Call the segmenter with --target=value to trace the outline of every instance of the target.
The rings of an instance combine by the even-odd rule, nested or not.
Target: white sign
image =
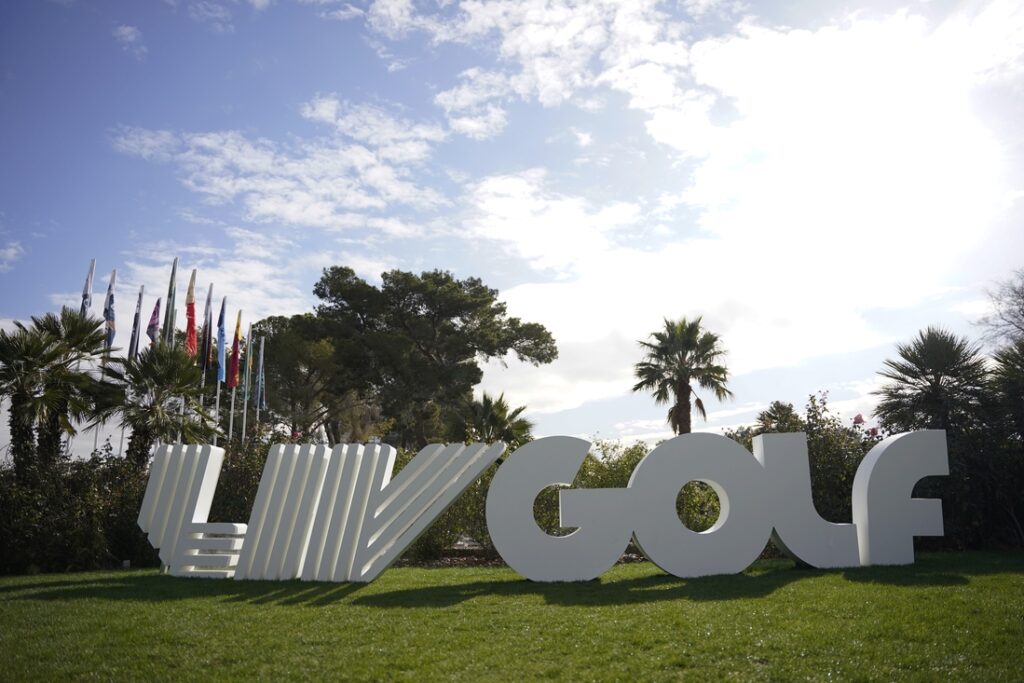
[[[560,492],[560,525],[575,530],[565,536],[551,536],[537,526],[532,503],[543,489],[553,485],[570,486],[591,445],[572,437],[548,437],[528,443],[506,459],[493,478],[486,505],[488,530],[498,552],[514,570],[534,581],[572,581],[593,579],[615,564],[632,538],[647,558],[672,575],[686,577],[740,572],[757,558],[770,537],[781,550],[818,568],[913,563],[913,537],[943,534],[941,500],[911,498],[913,486],[923,477],[949,474],[944,432],[931,430],[893,436],[876,445],[861,462],[853,486],[853,524],[834,524],[820,518],[813,506],[805,435],[772,434],[755,437],[753,455],[725,436],[689,433],[664,442],[641,459],[625,489],[565,489]],[[504,444],[428,445],[392,480],[395,449],[386,445],[275,445],[269,453],[248,524],[207,523],[224,450],[210,446],[164,446],[156,452],[138,523],[174,575],[246,579],[368,582],[377,577],[505,451]],[[719,497],[721,512],[714,526],[700,533],[687,529],[678,519],[675,499],[689,481],[707,482]]]

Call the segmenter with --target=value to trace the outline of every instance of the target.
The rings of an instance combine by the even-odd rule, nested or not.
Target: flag
[[[259,351],[258,365],[255,390],[253,396],[253,400],[254,404],[257,409],[266,409],[265,390],[264,361],[264,344],[265,338],[261,336]]]
[[[92,304],[92,295],[94,272],[95,274],[96,258],[91,260],[82,294],[82,299],[80,311],[81,316],[85,316]]]
[[[217,347],[217,360],[218,364],[217,375],[217,382],[223,382],[226,378],[226,355],[225,320],[226,296],[223,298],[218,320]]]
[[[128,350],[127,358],[134,359],[137,354],[140,331],[141,311],[144,289],[144,285],[142,285],[139,292],[136,310],[134,315],[132,332]]]
[[[202,335],[201,351],[202,355],[199,363],[205,379],[205,374],[210,361],[210,356],[212,344],[212,309],[211,311],[213,284],[211,283],[209,287],[205,306]]]
[[[195,324],[195,301],[194,290],[196,274],[197,270],[193,269],[190,279],[186,296],[186,327],[185,350],[189,355],[194,356],[197,354],[197,338]]]
[[[172,271],[169,284],[167,298],[168,302],[164,314],[164,322],[161,336],[163,340],[169,343],[173,343],[174,325],[174,313],[176,306],[176,271],[179,259],[175,257],[172,264]]]
[[[105,343],[106,350],[109,350],[112,346],[116,331],[116,326],[114,304],[114,289],[116,278],[116,268],[112,272],[104,304],[103,315],[105,323],[106,336]]]
[[[248,331],[246,336],[245,367],[243,389],[243,403],[247,402],[249,398],[251,387],[252,361],[252,324],[250,323],[248,327]]]
[[[160,315],[161,298],[156,301],[146,332],[151,341],[151,346],[156,343],[160,330],[159,323]]]
[[[240,362],[241,322],[242,311],[238,310],[235,332],[233,337],[232,352],[227,381],[227,387],[231,389],[237,387],[239,379]]]

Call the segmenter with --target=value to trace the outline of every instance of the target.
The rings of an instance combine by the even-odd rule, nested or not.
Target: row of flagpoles
[[[219,425],[221,389],[224,384],[231,390],[231,405],[229,417],[228,439],[233,438],[236,392],[241,378],[243,399],[241,438],[245,441],[248,406],[251,397],[255,410],[255,420],[258,425],[261,408],[266,410],[266,389],[264,369],[264,336],[259,339],[258,361],[254,377],[252,362],[253,343],[251,322],[245,340],[245,371],[241,373],[241,339],[242,311],[238,309],[230,359],[227,355],[225,320],[227,296],[222,298],[218,319],[216,347],[217,361],[217,385],[214,417]],[[186,295],[186,324],[184,346],[186,353],[197,358],[197,363],[201,369],[201,386],[204,388],[214,343],[213,339],[212,308],[213,284],[209,285],[200,337],[197,332],[195,310],[195,283],[197,270],[193,268]],[[176,286],[178,259],[174,258],[172,268],[162,326],[160,317],[162,299],[157,299],[145,331],[151,346],[159,343],[174,344],[176,324]],[[112,349],[116,331],[114,304],[116,268],[111,274],[103,309],[106,335],[105,346],[108,352]],[[131,335],[126,356],[133,360],[139,352],[144,284],[139,291]],[[82,294],[80,313],[85,316],[91,308],[96,259],[91,259]],[[98,428],[94,447],[98,445]],[[184,399],[180,408],[184,412]],[[121,438],[123,448],[124,428]]]

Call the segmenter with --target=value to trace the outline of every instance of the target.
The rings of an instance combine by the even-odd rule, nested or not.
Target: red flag
[[[194,290],[196,274],[195,268],[192,272],[186,296],[186,328],[185,351],[191,356],[197,355],[197,338],[195,322],[195,301]]]
[[[230,389],[235,388],[238,384],[239,379],[240,361],[241,323],[241,311],[239,311],[237,317],[236,327],[232,347],[232,353],[229,365],[226,381],[226,386]]]

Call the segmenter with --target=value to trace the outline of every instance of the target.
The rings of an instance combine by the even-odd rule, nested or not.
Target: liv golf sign
[[[839,524],[823,521],[813,506],[805,436],[799,433],[756,436],[752,454],[724,436],[688,433],[660,444],[640,461],[625,489],[561,489],[560,524],[576,530],[565,536],[550,536],[537,526],[532,505],[540,491],[552,485],[570,486],[591,444],[571,437],[548,437],[531,442],[510,455],[496,471],[486,499],[487,526],[497,551],[514,570],[534,581],[573,581],[594,579],[614,564],[632,538],[650,560],[672,575],[686,577],[740,572],[756,559],[770,538],[785,552],[818,568],[913,563],[913,537],[943,535],[941,500],[911,498],[914,486],[922,477],[949,474],[944,431],[919,431],[891,437],[874,446],[858,468],[852,489],[853,523]],[[396,450],[388,445],[278,445],[271,447],[248,523],[209,523],[207,519],[223,460],[223,450],[212,446],[165,446],[157,450],[138,522],[173,575],[241,579],[370,582],[382,572],[506,450],[504,444],[429,445],[392,479]],[[675,502],[682,487],[692,480],[711,485],[722,505],[718,521],[707,531],[694,532],[680,523]]]

